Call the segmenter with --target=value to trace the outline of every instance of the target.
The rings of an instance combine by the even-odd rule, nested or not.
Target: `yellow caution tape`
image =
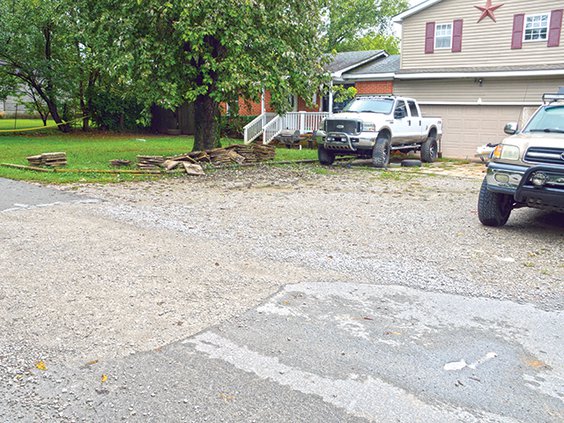
[[[0,133],[27,132],[37,130],[43,130],[45,129],[57,127],[63,125],[69,124],[74,122],[79,121],[84,119],[84,117],[82,117],[66,122],[62,122],[58,124],[57,123],[49,125],[37,127],[27,128],[18,129],[0,130]]]

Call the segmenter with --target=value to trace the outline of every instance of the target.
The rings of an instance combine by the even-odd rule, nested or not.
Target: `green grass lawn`
[[[121,159],[130,160],[135,164],[137,155],[153,155],[172,156],[190,152],[193,145],[193,137],[185,136],[176,136],[172,137],[134,134],[127,135],[98,133],[84,134],[78,132],[69,134],[61,134],[56,132],[45,135],[6,135],[0,136],[0,163],[7,163],[27,165],[26,157],[47,152],[67,152],[68,169],[111,169],[109,161],[113,159]],[[47,173],[0,167],[0,177],[23,180],[53,183],[88,182],[117,182],[125,180],[144,180],[154,178],[156,176],[117,174],[72,173]],[[314,159],[318,158],[316,150],[278,148],[275,161]],[[241,142],[240,140],[222,139],[223,146]]]

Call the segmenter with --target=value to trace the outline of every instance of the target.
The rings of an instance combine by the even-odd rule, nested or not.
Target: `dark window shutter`
[[[463,20],[459,19],[461,20],[454,20],[453,22],[452,47],[452,52],[461,52],[462,50],[462,38],[463,24]]]
[[[518,14],[514,15],[513,28],[512,40],[511,49],[522,49],[525,14]]]
[[[563,18],[563,9],[562,9],[552,11],[551,16],[548,37],[548,42],[547,47],[558,47],[560,44],[561,31]]]
[[[434,53],[435,37],[435,22],[428,22],[426,25],[425,46],[425,53],[427,54]]]

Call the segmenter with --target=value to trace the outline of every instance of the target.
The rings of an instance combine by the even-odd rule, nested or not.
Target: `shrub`
[[[234,139],[243,139],[244,127],[254,119],[256,118],[256,116],[222,115],[220,121],[220,131],[221,137],[233,138]]]

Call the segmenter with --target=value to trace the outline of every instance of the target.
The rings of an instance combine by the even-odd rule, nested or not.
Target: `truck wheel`
[[[320,164],[325,165],[331,165],[334,163],[335,159],[335,154],[332,152],[327,150],[324,146],[320,145],[318,147],[318,159]]]
[[[492,192],[487,189],[487,181],[485,177],[480,190],[478,205],[478,216],[481,223],[486,226],[498,227],[502,226],[507,222],[513,207],[513,199],[511,195]]]
[[[386,168],[389,164],[391,152],[391,146],[390,141],[388,137],[384,135],[385,136],[378,136],[377,140],[372,152],[372,162],[375,168]]]
[[[421,167],[422,163],[420,160],[412,159],[404,159],[406,160],[402,160],[401,165],[403,167]]]
[[[438,155],[438,144],[435,136],[433,135],[428,137],[426,141],[422,144],[421,149],[421,158],[422,162],[427,163],[432,163],[437,159]]]

